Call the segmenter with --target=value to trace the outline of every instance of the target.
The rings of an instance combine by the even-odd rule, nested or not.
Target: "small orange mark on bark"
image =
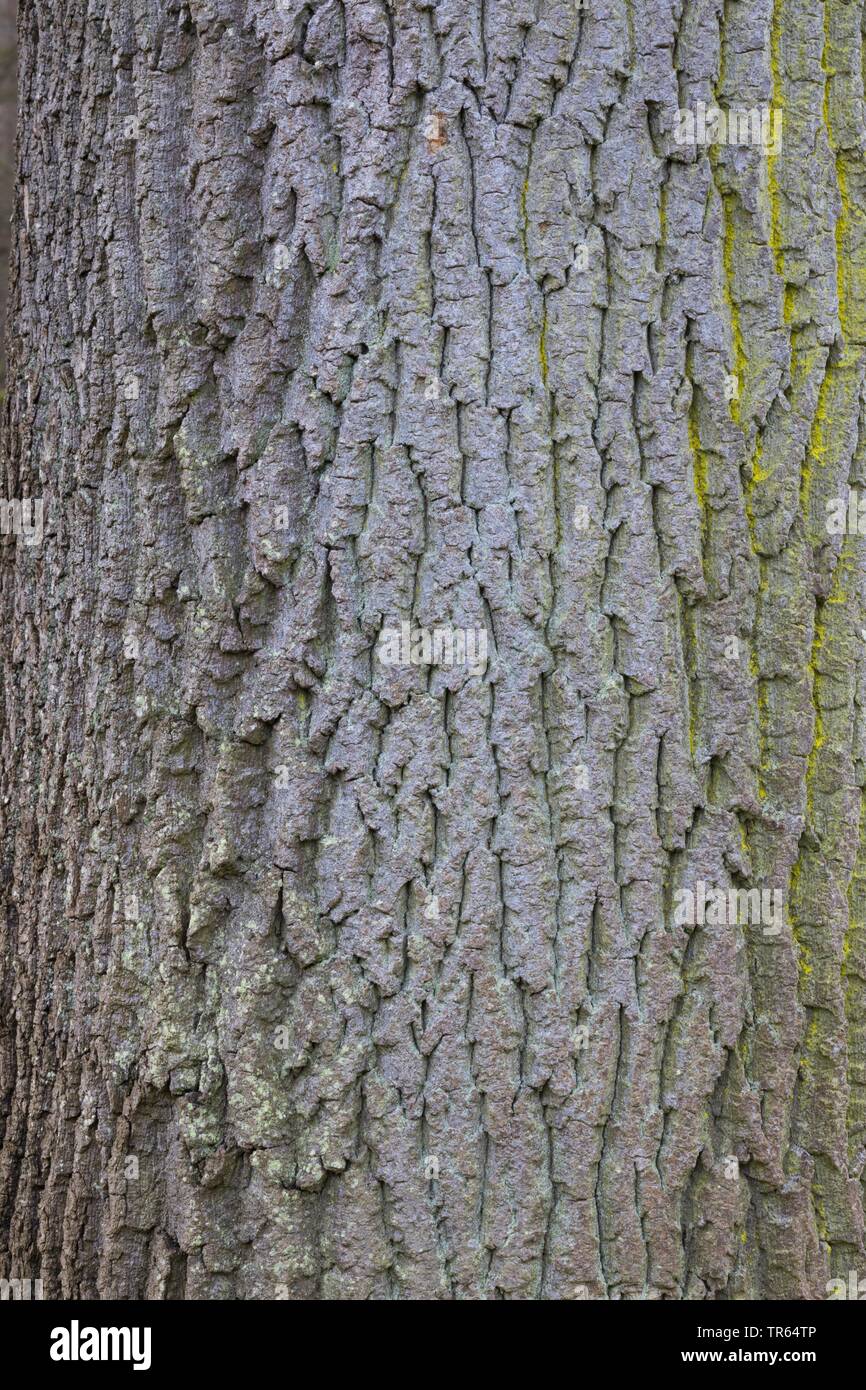
[[[432,153],[441,149],[446,143],[445,117],[440,112],[432,112],[428,116],[425,128],[425,135],[427,142],[428,150]]]

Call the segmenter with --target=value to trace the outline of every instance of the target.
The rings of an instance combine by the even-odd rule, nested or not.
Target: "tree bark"
[[[5,389],[5,315],[7,294],[10,241],[10,222],[14,176],[14,156],[16,116],[16,0],[0,0],[0,393]]]
[[[21,0],[19,140],[4,463],[6,498],[44,499],[44,536],[2,538],[4,936],[0,982],[0,1275],[43,1278],[46,1297],[139,1299],[824,1299],[829,1279],[866,1273],[866,874],[863,539],[827,526],[832,507],[866,482],[866,197],[861,4],[837,0],[346,0],[67,0]],[[780,145],[679,142],[676,113],[704,104],[782,113]],[[487,665],[384,661],[381,634],[403,625],[484,633]],[[682,905],[702,888],[766,892],[760,920],[683,920]]]

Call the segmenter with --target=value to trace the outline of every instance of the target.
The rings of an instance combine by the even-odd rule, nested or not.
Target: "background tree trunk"
[[[22,0],[20,134],[5,467],[6,498],[44,498],[43,544],[5,536],[2,548],[4,931],[0,1009],[0,1274],[43,1277],[46,1296],[145,1298],[824,1298],[827,1279],[864,1267],[866,876],[863,551],[860,536],[827,532],[826,503],[865,481],[866,288],[862,4],[835,0],[587,0],[247,0]],[[488,669],[383,665],[376,639],[402,622],[487,630]],[[781,148],[678,145],[675,111],[702,102],[784,112]],[[680,925],[678,895],[702,883],[783,893],[783,924]]]

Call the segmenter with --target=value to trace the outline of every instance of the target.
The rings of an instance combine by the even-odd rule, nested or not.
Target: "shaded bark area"
[[[0,1276],[42,1277],[46,1296],[170,1299],[633,1299],[824,1298],[827,1280],[864,1268],[866,825],[863,815],[864,562],[860,535],[827,531],[827,502],[866,482],[862,414],[866,344],[862,5],[841,0],[587,0],[323,0],[22,1],[20,127],[4,495],[45,499],[43,543],[2,538],[2,823],[5,924],[0,979]],[[404,622],[486,631],[487,668],[382,664],[379,633]],[[779,149],[677,144],[676,111],[699,103],[781,110]],[[677,903],[700,884],[782,894],[783,924],[678,922]]]

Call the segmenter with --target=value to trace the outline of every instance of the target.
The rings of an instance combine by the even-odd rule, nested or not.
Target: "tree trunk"
[[[2,544],[4,935],[0,981],[0,1275],[43,1278],[46,1297],[149,1299],[824,1299],[829,1280],[866,1271],[866,873],[863,542],[852,520],[866,472],[866,187],[860,2],[595,0],[78,0],[21,0],[19,137],[4,495],[28,504]],[[783,114],[780,141],[688,137],[677,113],[701,106]]]
[[[10,221],[14,175],[14,156],[16,113],[16,0],[0,0],[0,393],[5,389],[5,310],[6,306],[10,241]]]

